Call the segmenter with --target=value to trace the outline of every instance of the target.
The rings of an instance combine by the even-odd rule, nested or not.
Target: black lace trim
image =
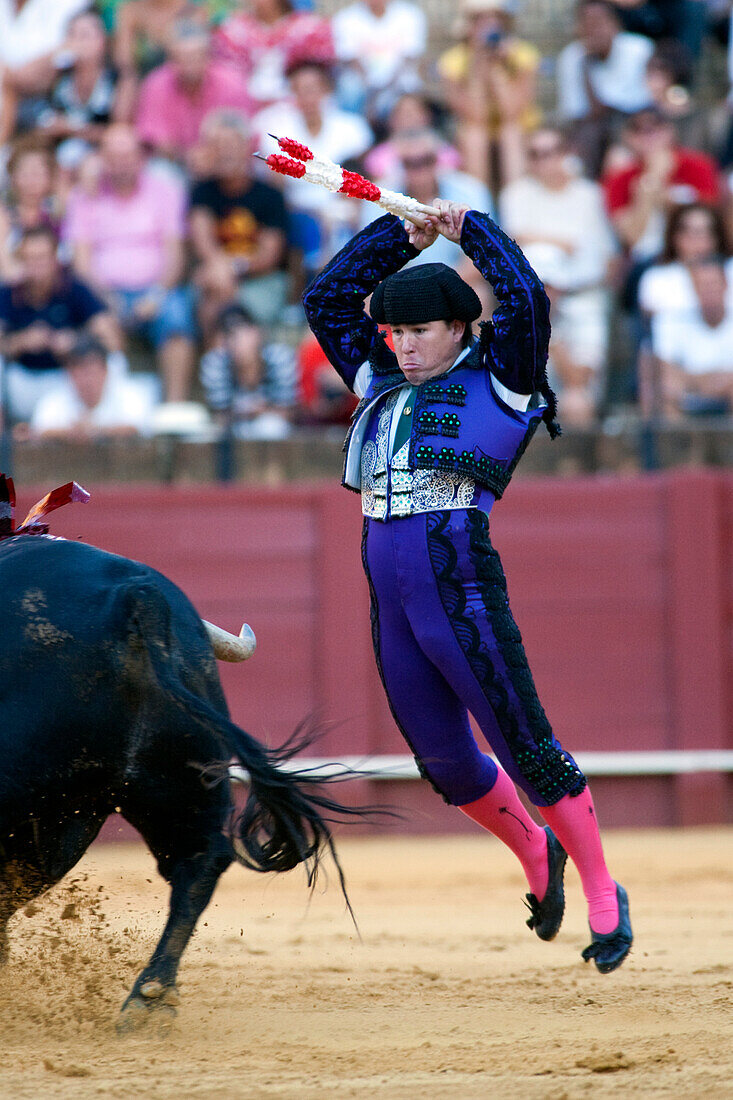
[[[394,711],[387,687],[381,659],[380,632],[378,603],[376,593],[368,566],[366,546],[369,520],[365,518],[363,524],[362,532],[361,551],[363,568],[368,582],[370,601],[370,617],[373,648],[378,671],[393,719],[414,757],[420,776],[428,782],[439,796],[448,804],[452,804],[447,796],[431,777],[422,761],[415,751],[414,747],[407,732]]]
[[[452,512],[434,512],[427,516],[428,549],[442,603],[457,639],[496,716],[500,729],[516,764],[528,784],[550,805],[567,794],[577,795],[586,786],[586,780],[571,757],[560,749],[553,740],[551,726],[539,701],[518,628],[509,607],[506,582],[500,560],[489,539],[487,516],[476,508],[465,512],[470,548],[470,556],[476,572],[483,602],[513,687],[521,703],[534,745],[528,746],[510,702],[508,693],[493,664],[474,621],[467,612],[465,592],[458,567],[458,556],[447,529],[451,520]]]

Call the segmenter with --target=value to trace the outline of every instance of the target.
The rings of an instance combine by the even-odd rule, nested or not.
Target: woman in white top
[[[640,278],[638,296],[639,308],[647,320],[664,311],[678,312],[695,308],[696,298],[690,273],[690,266],[710,257],[718,257],[730,264],[730,249],[723,217],[717,209],[700,203],[694,203],[671,210],[666,228],[664,249],[658,261],[648,268]]]

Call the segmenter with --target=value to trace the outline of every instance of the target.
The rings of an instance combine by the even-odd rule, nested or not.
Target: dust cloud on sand
[[[99,844],[59,888],[12,919],[10,964],[0,975],[2,1038],[0,1097],[13,1099],[110,1097],[322,1100],[325,1096],[395,1100],[504,1097],[534,1100],[617,1097],[733,1098],[733,829],[606,834],[611,870],[629,889],[636,939],[633,955],[617,973],[603,977],[579,959],[588,938],[577,875],[567,871],[568,909],[562,931],[554,943],[542,944],[524,926],[523,883],[512,859],[492,838],[345,839],[340,848],[362,937],[361,943],[344,909],[334,876],[309,899],[301,872],[268,879],[235,867],[225,875],[184,959],[180,976],[181,1008],[171,1033],[118,1038],[113,1029],[119,1006],[163,929],[167,891],[144,847]]]

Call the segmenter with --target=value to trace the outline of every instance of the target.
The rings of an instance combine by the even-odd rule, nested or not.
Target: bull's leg
[[[5,863],[0,874],[0,964],[5,964],[9,957],[9,940],[7,927],[8,922],[15,912],[43,892],[45,884],[37,868],[24,862],[11,861]]]
[[[0,845],[0,963],[7,961],[8,951],[7,923],[15,912],[54,885],[78,862],[98,833],[107,815],[105,810],[93,810],[85,809],[63,820],[55,809],[40,817],[35,817],[14,828]]]
[[[156,852],[153,845],[149,843],[158,860],[161,872],[171,885],[169,916],[161,938],[149,962],[137,979],[122,1008],[118,1031],[124,1032],[145,1025],[153,1009],[169,1016],[174,1015],[178,997],[175,983],[181,956],[190,939],[199,918],[209,902],[219,877],[232,861],[233,856],[230,842],[217,830],[211,835],[208,849],[204,852],[178,859]]]

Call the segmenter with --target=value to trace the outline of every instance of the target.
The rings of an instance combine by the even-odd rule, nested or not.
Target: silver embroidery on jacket
[[[399,396],[399,391],[394,391],[389,395],[379,416],[375,443],[368,441],[362,449],[361,460],[362,510],[364,515],[384,521],[387,515],[387,496],[388,482],[387,459],[389,435],[392,413]]]
[[[436,510],[468,508],[472,506],[477,484],[472,478],[446,471],[424,470],[411,471],[409,467],[409,440],[393,455],[388,476],[387,461],[389,437],[392,414],[399,396],[398,391],[390,394],[379,417],[375,442],[368,441],[363,447],[361,457],[362,511],[369,518],[385,520],[388,514],[399,517]],[[388,502],[388,485],[391,480],[391,491]]]

